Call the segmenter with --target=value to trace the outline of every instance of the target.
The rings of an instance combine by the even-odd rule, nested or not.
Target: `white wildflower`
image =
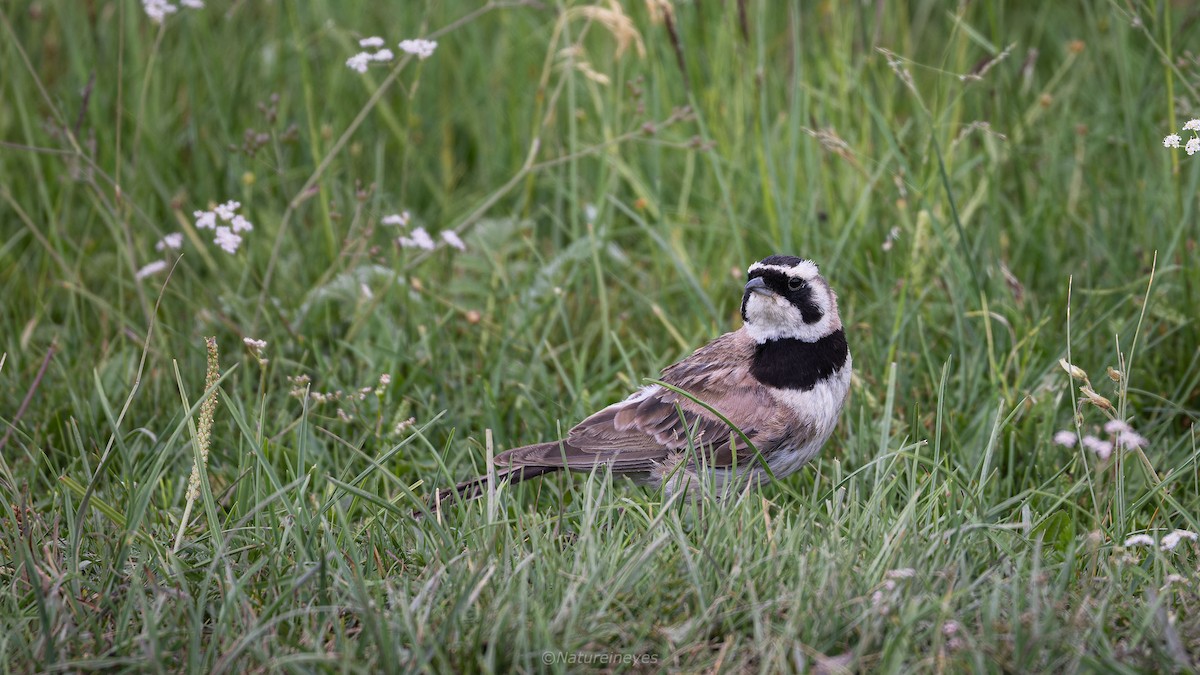
[[[384,216],[381,222],[385,225],[395,225],[403,227],[408,225],[412,216],[408,211],[404,211],[399,214],[393,214]]]
[[[267,346],[267,342],[264,340],[260,340],[249,337],[244,337],[243,340],[244,344],[248,347],[251,352],[257,355]]]
[[[243,215],[237,214],[232,219],[231,224],[233,232],[249,231],[253,230],[253,226]]]
[[[884,252],[888,252],[893,248],[896,241],[902,232],[898,226],[890,229],[881,247]]]
[[[178,11],[178,7],[163,0],[143,0],[143,9],[149,18],[156,23],[162,23],[166,16],[174,13]]]
[[[1114,446],[1111,442],[1102,440],[1089,434],[1082,439],[1082,443],[1084,447],[1092,451],[1102,460],[1108,459],[1112,452]]]
[[[367,73],[368,65],[372,59],[372,55],[367,52],[361,52],[347,59],[346,66],[359,73]]]
[[[465,251],[466,247],[465,244],[458,234],[452,230],[446,230],[441,233],[442,239],[449,245],[461,251]]]
[[[165,236],[154,246],[157,251],[163,251],[169,249],[181,249],[183,237],[182,233],[172,233]]]
[[[1125,540],[1124,545],[1127,548],[1138,546],[1153,546],[1155,543],[1154,538],[1146,534],[1137,534],[1129,537]]]
[[[594,223],[599,213],[598,208],[594,204],[588,203],[584,205],[584,210],[585,220],[590,223]]]
[[[1182,539],[1188,539],[1192,541],[1197,541],[1197,534],[1191,531],[1176,529],[1162,538],[1161,545],[1162,550],[1169,551],[1175,549]]]
[[[1183,130],[1192,131],[1200,131],[1200,119],[1193,118],[1183,125]]]
[[[420,39],[410,39],[401,41],[398,46],[404,52],[415,55],[422,60],[432,55],[438,44],[436,41]]]
[[[943,636],[952,637],[958,633],[962,628],[961,624],[957,621],[952,619],[944,622],[942,629]]]
[[[371,57],[372,61],[383,62],[387,62],[393,60],[395,54],[389,49],[383,49],[374,53]]]
[[[388,386],[391,382],[392,378],[391,378],[390,374],[385,373],[380,375],[379,380],[379,386],[384,387]]]
[[[411,417],[406,419],[398,421],[394,426],[392,430],[392,435],[397,436],[405,432],[406,430],[415,425],[416,421],[414,417]]]
[[[401,247],[406,248],[418,248],[426,250],[433,250],[435,247],[435,243],[428,233],[424,228],[418,227],[411,232],[412,237],[401,237],[397,240]]]
[[[1068,430],[1060,430],[1053,435],[1053,442],[1058,445],[1069,448],[1074,447],[1077,440],[1077,436],[1076,433]]]
[[[138,270],[135,274],[135,278],[138,280],[157,274],[167,269],[168,265],[165,261],[158,260],[150,263]]]
[[[236,253],[242,241],[242,237],[234,232],[228,226],[218,226],[216,229],[216,236],[214,240],[215,244],[230,254]]]
[[[1176,148],[1180,147],[1181,137],[1177,134],[1170,134],[1163,139],[1163,146],[1167,148]]]
[[[191,9],[203,9],[205,6],[203,0],[180,0],[180,4]]]
[[[364,48],[377,48],[381,47],[386,43],[382,37],[373,36],[373,37],[364,38],[359,41],[359,45]]]
[[[234,218],[236,211],[241,205],[238,201],[230,200],[223,204],[219,204],[214,210],[216,214],[222,221],[229,222]]]
[[[1193,155],[1200,151],[1200,138],[1195,137],[1189,140],[1188,140],[1185,146],[1185,149],[1188,155]]]
[[[1119,433],[1115,439],[1115,446],[1124,449],[1130,449],[1143,448],[1147,446],[1149,442],[1145,437],[1131,430]]]
[[[1125,422],[1121,420],[1115,419],[1105,423],[1104,428],[1105,432],[1111,435],[1115,435],[1132,431],[1132,428]]]
[[[193,214],[196,219],[195,226],[198,229],[215,229],[216,225],[216,214],[211,211],[203,211],[197,210]]]

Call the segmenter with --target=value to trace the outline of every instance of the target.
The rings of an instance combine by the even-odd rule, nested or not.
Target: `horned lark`
[[[832,433],[849,392],[852,362],[838,310],[836,296],[813,262],[793,256],[774,255],[750,265],[741,305],[742,328],[719,337],[662,372],[661,384],[648,385],[624,400],[596,412],[571,429],[564,439],[511,449],[494,457],[498,480],[515,482],[561,470],[590,471],[602,466],[669,494],[712,486],[723,492],[759,483],[769,475],[779,478],[790,475],[813,458]],[[440,503],[457,493],[466,499],[477,497],[487,485],[487,475],[440,492],[434,500]]]

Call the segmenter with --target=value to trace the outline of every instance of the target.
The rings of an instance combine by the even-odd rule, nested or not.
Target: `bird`
[[[682,491],[693,497],[710,485],[718,496],[792,474],[815,457],[834,431],[850,392],[852,361],[835,294],[813,261],[791,255],[772,255],[749,265],[741,303],[742,327],[718,337],[662,371],[660,380],[585,418],[560,439],[511,449],[494,456],[495,481],[514,483],[564,470],[587,472],[605,467],[642,485],[662,489],[666,498]],[[458,496],[465,500],[483,495],[494,476],[480,476],[434,494],[433,509]]]

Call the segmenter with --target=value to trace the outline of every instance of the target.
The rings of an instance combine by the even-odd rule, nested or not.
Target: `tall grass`
[[[1197,459],[1197,169],[1191,157],[1162,148],[1161,138],[1197,114],[1196,8],[1186,4],[939,3],[625,2],[216,3],[153,23],[138,4],[47,1],[0,6],[0,496],[0,655],[11,670],[563,670],[588,665],[620,670],[1191,670],[1200,651],[1196,542],[1159,545],[1175,529],[1200,533]],[[851,403],[822,458],[800,474],[722,505],[673,502],[605,475],[546,477],[416,521],[410,511],[437,488],[486,471],[486,431],[500,449],[551,438],[721,332],[735,328],[744,267],[776,251],[814,258],[838,291],[857,370]],[[438,40],[431,58],[402,57],[358,75],[344,64],[368,35]],[[254,226],[235,255],[219,250],[191,214],[234,199]],[[1100,437],[1111,419],[1126,420],[1149,444],[1102,458],[1085,447],[1054,444],[1056,430]],[[197,419],[208,395],[217,396],[206,464]],[[220,379],[206,386],[206,336],[220,345]],[[424,226],[440,245],[426,252],[395,241]],[[180,250],[154,250],[173,231],[184,234]],[[441,243],[447,230],[462,234],[465,252]],[[405,229],[381,221],[406,210],[413,218]],[[158,275],[134,276],[155,259],[169,263]],[[267,341],[256,355],[243,338]]]

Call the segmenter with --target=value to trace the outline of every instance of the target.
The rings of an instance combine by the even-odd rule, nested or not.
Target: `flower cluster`
[[[145,12],[154,23],[162,23],[168,15],[176,13],[180,7],[165,0],[143,0],[143,8]],[[200,9],[204,8],[204,4],[203,0],[179,0],[179,4],[190,9]]]
[[[196,229],[212,229],[215,233],[214,243],[230,254],[236,253],[243,239],[239,233],[253,231],[253,225],[243,216],[235,212],[242,206],[239,202],[231,200],[217,206],[211,211],[196,210],[193,215],[196,219],[195,224]],[[229,223],[229,225],[218,225],[218,219],[222,222]]]
[[[394,53],[389,49],[383,48],[385,41],[380,37],[374,36],[359,40],[359,45],[364,49],[373,49],[377,51],[362,51],[347,59],[346,66],[359,73],[365,73],[372,62],[388,62],[394,59]],[[422,60],[432,55],[437,46],[437,42],[420,39],[409,39],[399,43],[399,48],[406,53],[415,55]]]
[[[346,391],[340,389],[330,392],[322,392],[311,389],[311,378],[304,374],[287,377],[292,387],[289,395],[302,401],[306,400],[315,406],[330,404],[335,406],[332,416],[343,423],[350,423],[358,419],[369,423],[373,417],[376,428],[376,435],[381,434],[386,405],[386,392],[393,379],[389,374],[385,373],[380,375],[376,384]],[[391,434],[395,435],[413,424],[416,420],[410,419],[400,420]],[[375,401],[368,400],[373,396]]]
[[[898,587],[898,580],[912,579],[917,574],[914,568],[900,568],[886,571],[884,582],[873,593],[871,597],[872,608],[882,615],[890,614],[894,603],[899,598]]]
[[[426,251],[432,251],[437,247],[437,243],[428,231],[423,227],[416,227],[406,236],[399,236],[396,241],[401,248],[419,249]],[[406,227],[411,223],[412,215],[408,210],[400,213],[387,215],[381,219],[382,224],[391,226]],[[455,230],[444,230],[439,235],[443,243],[460,251],[466,251],[466,244]]]
[[[375,49],[375,52],[362,51],[347,60],[345,65],[359,73],[365,73],[371,62],[389,62],[395,57],[390,49],[383,49],[384,41],[382,37],[369,37],[360,40],[359,45],[365,49]]]
[[[397,241],[402,248],[416,248],[430,251],[435,248],[435,243],[427,231],[422,227],[418,227],[411,231],[410,236],[400,236]]]
[[[1074,447],[1078,439],[1083,447],[1094,452],[1101,461],[1109,458],[1114,450],[1131,450],[1145,447],[1149,444],[1146,438],[1138,433],[1126,422],[1114,419],[1107,422],[1103,428],[1108,437],[1104,439],[1092,434],[1088,434],[1079,439],[1075,431],[1061,430],[1054,434],[1053,441],[1058,445],[1069,448]]]
[[[1195,542],[1199,539],[1197,533],[1187,530],[1177,529],[1163,536],[1159,544],[1162,551],[1173,551],[1185,539]],[[1124,545],[1127,549],[1137,546],[1144,546],[1148,547],[1156,545],[1155,538],[1148,534],[1136,534],[1130,536],[1125,540]]]
[[[439,44],[435,41],[420,39],[408,39],[400,42],[398,46],[403,51],[410,54],[416,55],[419,59],[423,60],[431,56]]]
[[[164,253],[168,251],[181,249],[183,241],[183,234],[177,232],[168,234],[163,237],[155,244],[155,250]],[[164,260],[160,259],[149,263],[138,270],[135,274],[135,279],[140,280],[160,273],[164,271],[168,268],[168,263]]]
[[[1192,119],[1183,125],[1183,131],[1191,131],[1193,136],[1182,145],[1188,155],[1193,155],[1200,151],[1200,119]],[[1179,148],[1183,142],[1183,138],[1178,134],[1173,133],[1166,136],[1163,140],[1163,146],[1166,148]]]

